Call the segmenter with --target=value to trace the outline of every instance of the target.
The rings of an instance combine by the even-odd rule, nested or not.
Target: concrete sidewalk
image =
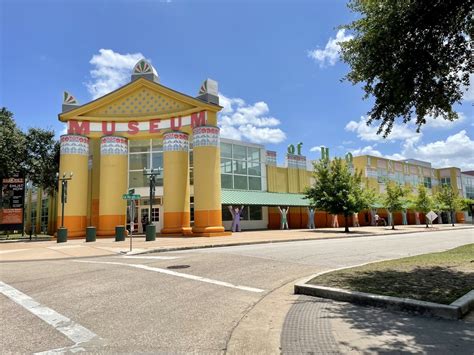
[[[397,226],[395,231],[387,227],[365,227],[351,228],[351,234],[343,234],[344,228],[329,228],[310,230],[306,229],[284,230],[246,231],[226,237],[200,237],[196,238],[190,237],[158,237],[154,242],[146,242],[143,236],[133,238],[133,253],[141,253],[193,249],[213,247],[282,242],[305,240],[348,238],[382,235],[453,230],[464,229],[474,229],[473,225],[461,224],[454,227],[450,225],[435,225],[427,229],[424,225]],[[115,242],[115,238],[103,238],[86,244],[85,239],[77,239],[58,244],[55,240],[45,241],[25,240],[13,241],[9,240],[0,242],[0,262],[46,260],[113,255],[128,252],[130,248],[130,242],[129,238],[122,242]]]

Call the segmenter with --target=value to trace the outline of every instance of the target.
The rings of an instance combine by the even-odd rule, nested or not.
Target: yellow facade
[[[267,187],[269,192],[290,193],[303,193],[307,187],[311,185],[312,172],[305,169],[300,169],[283,167],[279,167],[271,165],[267,165]]]
[[[437,169],[430,166],[423,162],[417,164],[416,161],[399,161],[378,157],[365,155],[363,156],[357,156],[353,158],[353,165],[355,169],[362,172],[363,181],[367,187],[372,189],[379,193],[385,192],[384,188],[388,181],[395,181],[410,188],[414,193],[418,185],[423,184],[431,194],[435,194],[439,189],[442,183],[441,178],[449,178],[449,183],[455,191],[462,193],[460,182],[461,169],[452,167]]]

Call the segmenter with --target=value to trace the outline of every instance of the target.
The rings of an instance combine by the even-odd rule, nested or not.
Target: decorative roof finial
[[[78,101],[76,99],[73,95],[66,91],[64,91],[63,98],[63,104],[70,105],[78,105]]]
[[[217,105],[219,104],[218,89],[218,85],[217,81],[207,78],[203,83],[200,88],[197,98],[209,103],[212,103]]]
[[[159,82],[159,78],[158,74],[155,69],[147,60],[143,59],[140,59],[136,64],[133,69],[132,75],[131,78],[132,81],[136,80],[141,77],[158,83]]]
[[[63,113],[71,110],[76,108],[80,106],[77,100],[76,99],[73,95],[66,91],[64,91],[63,96],[62,111]]]

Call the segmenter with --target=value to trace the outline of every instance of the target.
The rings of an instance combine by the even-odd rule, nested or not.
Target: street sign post
[[[123,194],[122,197],[122,199],[129,200],[137,200],[141,198],[141,195],[137,194]]]
[[[132,252],[132,243],[134,227],[135,211],[136,204],[135,201],[141,198],[141,195],[137,194],[133,194],[134,190],[130,191],[128,192],[130,193],[124,194],[122,195],[122,199],[127,200],[128,204],[130,220],[130,252]]]

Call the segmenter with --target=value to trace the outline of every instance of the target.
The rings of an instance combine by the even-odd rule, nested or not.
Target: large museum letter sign
[[[23,230],[24,196],[25,185],[24,178],[17,176],[7,178],[3,178],[2,181],[1,206],[0,219],[0,230]]]

